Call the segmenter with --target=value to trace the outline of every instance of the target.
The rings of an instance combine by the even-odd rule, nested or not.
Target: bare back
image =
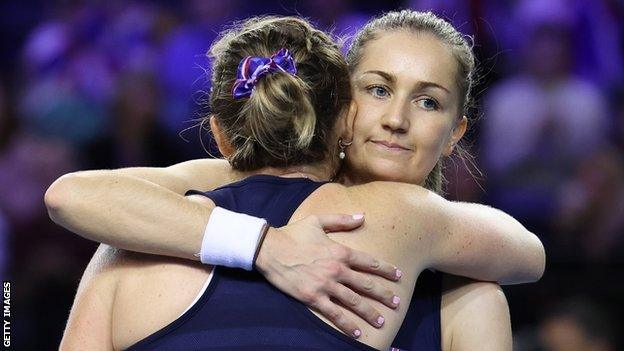
[[[331,239],[354,249],[366,252],[380,259],[395,263],[405,272],[400,281],[392,284],[392,289],[401,297],[402,301],[410,301],[417,278],[425,267],[422,255],[410,248],[414,246],[414,239],[418,240],[418,232],[425,229],[412,227],[402,218],[407,214],[393,210],[398,206],[391,198],[379,196],[376,200],[370,199],[384,189],[373,183],[354,187],[347,187],[337,184],[329,184],[320,188],[303,202],[291,218],[290,223],[312,214],[351,213],[362,212],[366,214],[366,223],[359,229],[345,233],[328,233]],[[385,317],[384,326],[379,329],[367,324],[361,324],[362,336],[357,340],[379,349],[388,349],[401,326],[409,305],[403,302],[397,309],[392,309],[373,299],[363,296]],[[341,306],[342,311],[350,318],[355,319],[359,318],[355,313]],[[383,277],[370,276],[381,284],[390,284]],[[333,326],[329,320],[313,310],[314,314],[328,324]],[[414,217],[419,214],[409,213]]]
[[[212,267],[189,261],[134,253],[125,253],[123,261],[124,268],[120,274],[113,309],[113,342],[116,348],[125,348],[159,330],[180,316],[203,290],[211,277]],[[410,245],[420,228],[409,228],[407,222],[400,220],[404,214],[391,210],[396,206],[391,198],[378,197],[378,201],[371,201],[369,197],[384,188],[374,184],[349,188],[332,183],[319,187],[299,206],[289,221],[296,221],[308,215],[330,213],[351,213],[363,210],[367,216],[367,223],[360,229],[353,232],[330,234],[333,240],[343,243],[355,249],[366,251],[382,259],[394,262],[404,269],[404,276],[394,289],[404,301],[409,301],[418,275],[424,267],[421,260],[423,256],[412,250]],[[403,304],[394,310],[365,296],[384,316],[386,321],[381,330],[364,324],[359,341],[379,349],[388,349],[401,325],[409,304]],[[318,313],[312,311],[319,318],[336,329],[330,322]],[[356,318],[354,314],[344,307],[340,307],[349,317]]]

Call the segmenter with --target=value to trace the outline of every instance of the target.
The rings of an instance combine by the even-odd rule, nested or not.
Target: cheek
[[[447,143],[450,132],[449,126],[447,124],[435,119],[421,119],[414,129],[414,137],[413,141],[417,150],[423,152],[426,158],[433,158],[437,161],[440,156],[444,146]]]
[[[348,148],[350,152],[359,149],[362,144],[374,133],[379,123],[379,113],[375,109],[365,106],[358,105],[358,112],[354,119],[353,128],[353,147]]]
[[[369,107],[363,107],[358,103],[358,112],[354,120],[353,128],[352,145],[346,148],[347,163],[352,170],[362,172],[366,172],[370,171],[371,163],[372,161],[366,151],[366,142],[371,135],[373,135],[379,123],[379,113],[373,108]]]
[[[370,126],[368,127],[363,123],[356,118],[353,129],[352,144],[345,150],[349,163],[360,163],[365,157],[364,152],[359,152],[364,149],[362,148],[366,140],[366,136],[370,131]]]

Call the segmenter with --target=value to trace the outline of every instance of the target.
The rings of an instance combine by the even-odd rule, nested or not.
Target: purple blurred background
[[[404,8],[431,10],[448,19],[463,32],[474,36],[481,78],[475,94],[480,106],[472,112],[480,117],[468,137],[484,178],[475,181],[459,161],[448,168],[448,198],[486,203],[510,213],[541,237],[547,248],[548,262],[544,278],[536,284],[504,287],[511,307],[515,350],[614,350],[622,348],[622,315],[615,312],[624,310],[624,250],[624,0],[500,1],[488,0],[358,1],[336,0],[308,1],[115,1],[7,1],[0,3],[0,259],[0,276],[13,282],[12,344],[18,350],[44,350],[57,348],[81,273],[97,245],[60,229],[48,219],[43,202],[44,191],[59,175],[76,170],[133,166],[165,166],[191,158],[208,157],[201,144],[198,128],[191,128],[200,112],[195,102],[208,87],[204,72],[209,66],[205,52],[221,27],[233,20],[261,14],[300,14],[338,35],[353,34],[368,18],[389,10]]]

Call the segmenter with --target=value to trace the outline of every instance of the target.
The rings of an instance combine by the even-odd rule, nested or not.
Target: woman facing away
[[[465,118],[460,118],[465,94],[470,88],[461,85],[470,72],[463,71],[455,52],[426,27],[402,29],[383,27],[405,15],[419,21],[436,19],[431,15],[403,12],[388,15],[370,23],[360,35],[360,52],[351,68],[359,114],[345,119],[344,139],[354,141],[346,150],[346,179],[355,184],[374,179],[400,180],[420,184],[436,164],[441,154],[449,155],[465,129]],[[297,179],[317,186],[288,219],[292,222],[311,214],[365,211],[368,223],[354,235],[331,235],[332,239],[352,248],[368,252],[406,267],[401,282],[393,286],[399,296],[410,297],[416,277],[423,269],[431,267],[482,279],[516,282],[536,280],[543,270],[543,250],[538,240],[511,218],[495,210],[479,205],[450,203],[416,186],[393,183],[374,183],[344,187],[337,184],[322,184]],[[334,168],[329,160],[295,164],[271,157],[247,158],[248,166],[236,162],[242,144],[231,136],[241,136],[249,119],[242,111],[255,99],[239,101],[223,95],[221,101],[213,93],[212,101],[215,117],[210,122],[222,152],[239,171],[250,165],[255,172],[228,171],[220,161],[206,160],[191,161],[165,170],[127,169],[129,176],[115,171],[116,179],[95,174],[66,177],[50,188],[46,200],[54,220],[82,235],[130,249],[190,258],[197,251],[207,216],[216,205],[210,201],[201,203],[165,190],[162,186],[181,192],[189,188],[211,189],[219,184],[255,173],[290,175],[300,171],[312,178],[328,179]],[[209,276],[211,267],[164,258],[116,252],[104,248],[99,250],[83,278],[64,339],[64,345],[71,347],[100,323],[114,327],[108,334],[96,333],[95,343],[123,348],[161,328],[183,311]],[[316,115],[314,145],[326,144],[323,156],[333,157],[330,146],[336,142],[330,111],[342,111],[341,91],[316,89],[311,85],[311,91],[328,100],[325,104],[311,97]],[[379,348],[388,348],[408,308],[404,302],[393,311],[386,293],[373,296],[385,302],[368,301],[377,310],[384,311],[385,327],[377,330],[369,326],[362,328],[360,342]],[[220,43],[229,47],[229,66],[217,61],[214,72],[223,72],[212,84],[223,92],[222,86],[234,83],[233,67],[245,54],[256,55],[260,52],[236,52],[232,45],[239,50],[250,44],[241,39],[260,33],[261,21],[254,28],[230,33]],[[335,325],[342,327],[356,315],[341,306],[331,306],[329,298],[309,303],[318,311],[327,311]],[[258,268],[275,266],[278,245],[268,245],[281,235],[268,235],[258,258]],[[132,188],[141,190],[141,198],[116,206],[107,201]],[[147,321],[141,319],[159,294],[171,302]],[[306,67],[306,61],[298,59],[299,49],[291,46],[298,67]],[[264,273],[274,283],[289,275]],[[258,81],[257,93],[276,81],[264,82],[265,77]],[[322,36],[315,33],[310,41],[311,53]],[[262,48],[261,55],[267,55],[280,48],[278,44],[270,49]],[[256,176],[244,180],[244,187],[261,180]],[[137,294],[149,299],[142,304],[136,304]],[[290,227],[300,230],[307,223],[300,221]],[[212,179],[196,181],[200,175],[210,174]],[[175,298],[171,296],[167,286],[176,287]],[[96,210],[87,206],[89,201],[99,203]],[[348,305],[350,299],[332,296]],[[151,214],[148,207],[160,204]],[[171,239],[172,230],[181,235]],[[228,107],[238,111],[227,115]],[[159,219],[146,224],[145,218]],[[302,68],[300,78],[307,83]],[[135,177],[144,174],[147,181]],[[329,64],[322,71],[327,76]],[[288,77],[285,72],[274,77]],[[253,151],[263,150],[254,144]],[[273,181],[286,179],[272,176]]]

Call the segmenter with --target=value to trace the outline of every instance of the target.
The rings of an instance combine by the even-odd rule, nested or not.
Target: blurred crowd
[[[13,282],[14,326],[12,340],[17,350],[47,350],[58,346],[80,276],[96,246],[56,226],[47,216],[42,195],[54,179],[70,171],[133,166],[163,166],[215,153],[210,138],[197,127],[197,120],[203,113],[198,104],[210,87],[207,79],[210,63],[204,54],[221,28],[233,20],[261,14],[300,14],[346,41],[369,18],[384,11],[402,8],[434,11],[474,38],[475,50],[480,60],[480,83],[474,93],[478,103],[472,111],[475,118],[468,137],[478,171],[466,169],[460,160],[447,166],[448,198],[486,203],[510,213],[540,237],[547,247],[547,272],[539,284],[505,287],[511,310],[517,351],[614,350],[621,346],[622,317],[613,311],[624,310],[624,287],[619,270],[624,266],[624,2],[615,0],[428,0],[376,2],[339,0],[250,2],[240,0],[140,1],[65,1],[3,2],[0,6],[0,219],[0,276]]]

